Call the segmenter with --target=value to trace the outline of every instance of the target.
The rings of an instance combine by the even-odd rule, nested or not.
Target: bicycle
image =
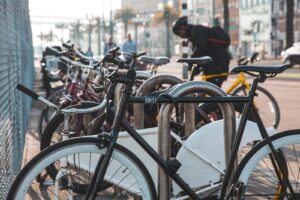
[[[256,90],[257,96],[255,99],[255,104],[261,116],[266,127],[271,127],[278,128],[280,120],[280,111],[279,106],[276,100],[271,93],[259,85]],[[241,96],[246,96],[250,90],[252,84],[249,84],[245,75],[242,71],[229,87],[225,90],[226,94],[230,94],[234,96],[238,95]],[[215,120],[222,119],[221,111],[215,105],[211,104],[207,104],[202,107],[203,110]],[[254,63],[257,59],[258,53],[253,53],[251,57],[248,59],[244,57],[238,60],[238,65],[248,65],[248,63]],[[211,78],[215,78],[229,75],[232,73],[221,73],[219,74],[207,75],[201,74],[201,81],[206,81]],[[202,66],[194,66],[191,72],[190,81],[194,80],[194,76],[202,71]],[[234,105],[238,115],[240,115],[243,109],[244,105],[239,103],[234,104]],[[178,59],[179,62],[184,62],[185,59]],[[253,120],[250,114],[250,120]],[[198,121],[200,116],[197,116]]]
[[[120,128],[123,127],[134,139],[176,183],[181,187],[182,191],[171,198],[176,199],[189,198],[200,199],[198,195],[208,188],[219,192],[218,199],[241,199],[254,197],[251,191],[252,183],[249,178],[251,173],[255,173],[255,168],[266,155],[273,168],[266,168],[274,177],[272,185],[265,186],[268,190],[263,190],[263,194],[254,193],[254,195],[270,196],[281,199],[285,197],[292,199],[300,198],[298,183],[299,167],[290,168],[289,161],[297,162],[297,159],[289,158],[293,155],[297,156],[295,146],[300,143],[300,130],[291,130],[269,137],[266,131],[257,111],[252,103],[258,83],[266,80],[267,76],[272,77],[288,68],[288,64],[276,67],[263,67],[251,66],[234,68],[232,72],[243,72],[257,76],[253,81],[249,95],[245,97],[183,97],[173,98],[174,101],[186,103],[209,102],[220,102],[224,103],[231,102],[242,102],[246,103],[237,134],[225,172],[219,172],[218,181],[193,188],[176,173],[177,169],[172,167],[168,161],[164,161],[123,118],[128,103],[172,103],[171,99],[160,97],[130,97],[130,91],[134,81],[134,71],[130,70],[110,73],[110,77],[116,82],[120,82],[126,84],[114,121],[111,134],[102,134],[95,138],[87,137],[71,139],[54,145],[41,152],[22,169],[12,186],[7,199],[23,199],[27,190],[38,173],[48,165],[58,160],[61,161],[61,170],[55,179],[56,193],[60,192],[77,197],[82,197],[72,189],[72,180],[80,180],[84,181],[91,180],[86,192],[85,199],[95,199],[95,195],[105,195],[104,186],[108,182],[124,190],[121,194],[141,197],[145,199],[157,199],[156,189],[147,169],[137,157],[132,153],[116,143]],[[237,170],[233,175],[232,184],[229,183],[237,153],[248,114],[251,109],[254,113],[262,136],[264,140],[255,146],[244,158],[239,165]],[[37,95],[19,86],[19,88],[36,99],[41,99]],[[292,181],[293,175],[289,171],[294,169],[298,170]],[[288,151],[288,145],[292,145],[292,151]],[[275,191],[269,191],[273,185]],[[259,186],[265,182],[261,181],[258,187],[263,188]],[[80,160],[85,161],[80,164]],[[209,194],[205,194],[210,198]]]
[[[62,55],[73,58],[66,60],[58,60],[60,64],[65,66],[67,69],[62,78],[64,83],[65,83],[64,87],[57,90],[50,95],[48,99],[55,104],[59,104],[64,107],[71,105],[75,105],[79,102],[83,100],[87,101],[100,102],[101,100],[101,93],[103,89],[99,84],[100,84],[96,76],[95,80],[91,81],[90,75],[90,71],[85,70],[84,73],[79,66],[72,66],[73,60],[79,59],[82,61],[89,62],[90,66],[93,63],[97,63],[97,61],[92,58],[89,58],[81,54],[78,50],[74,49],[74,45],[63,44],[63,47],[67,48],[67,51],[58,51],[57,49],[50,47],[45,48],[47,53],[54,56]],[[55,115],[49,107],[45,107],[42,111],[38,121],[38,128],[39,138],[41,139],[45,127]],[[59,49],[62,50],[62,48]]]

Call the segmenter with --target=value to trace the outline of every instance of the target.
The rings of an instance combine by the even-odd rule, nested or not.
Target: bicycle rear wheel
[[[264,124],[267,127],[272,127],[277,128],[279,124],[280,120],[280,110],[277,102],[270,92],[269,92],[265,89],[259,86],[257,86],[257,88],[256,93],[259,95],[254,98],[255,107],[256,106]],[[233,91],[233,95],[237,95],[244,96],[248,95],[248,93],[245,87],[246,86],[242,86]],[[235,109],[240,115],[243,109],[243,104],[234,104]],[[250,116],[250,120],[254,118]]]
[[[290,196],[290,191],[285,192],[283,188],[280,184],[279,179],[271,162],[270,155],[271,151],[265,140],[255,146],[244,158],[241,162],[234,177],[233,182],[238,184],[235,191],[240,191],[240,194],[235,194],[235,198],[242,198],[247,200],[262,199],[300,199],[300,130],[291,130],[285,132],[279,133],[271,137],[270,138],[280,158],[292,187],[296,194],[296,197],[292,198]]]
[[[21,171],[16,178],[6,198],[10,200],[14,199],[18,200],[25,199],[64,199],[72,197],[75,199],[84,199],[85,194],[77,193],[73,183],[75,181],[77,186],[79,182],[85,185],[89,183],[94,173],[96,165],[106,151],[106,147],[102,147],[101,140],[96,138],[75,138],[54,145],[44,150],[31,160]],[[142,199],[157,199],[154,185],[150,175],[146,168],[138,158],[128,150],[120,145],[116,145],[110,162],[104,178],[105,180],[98,189],[97,199],[131,199],[135,198]],[[44,169],[54,162],[59,162],[61,167],[54,181],[50,178],[47,185],[40,184],[35,181],[35,177]]]

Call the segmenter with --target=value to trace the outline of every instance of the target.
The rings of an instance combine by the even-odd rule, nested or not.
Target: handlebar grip
[[[69,50],[73,49],[74,45],[73,44],[69,45],[70,44],[63,43],[62,46]]]
[[[136,56],[136,57],[140,57],[141,56],[146,55],[146,52],[140,52],[142,53],[138,53]]]
[[[108,51],[108,53],[114,53],[118,51],[119,49],[120,51],[120,47],[116,47]]]
[[[60,52],[56,49],[51,47],[47,47],[46,49],[46,53],[47,52],[55,56],[61,56],[62,54],[62,52]]]
[[[29,96],[36,100],[38,100],[39,96],[39,95],[34,92],[26,87],[20,84],[18,84],[16,88],[24,93]]]
[[[132,81],[134,81],[136,76],[136,71],[132,69],[126,70],[128,69],[120,69],[115,73],[120,77],[124,77],[130,79]]]

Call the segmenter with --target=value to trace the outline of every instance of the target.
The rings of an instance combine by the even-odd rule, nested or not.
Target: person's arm
[[[205,27],[201,26],[197,26],[192,29],[191,37],[192,47],[192,53],[191,57],[197,57],[204,56],[206,55],[207,37]]]

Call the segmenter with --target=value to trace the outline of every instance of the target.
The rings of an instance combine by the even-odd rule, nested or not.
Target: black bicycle
[[[185,199],[189,198],[196,199],[211,199],[215,198],[222,199],[256,199],[260,198],[287,199],[300,199],[299,189],[300,165],[298,157],[300,150],[300,130],[291,130],[269,137],[260,117],[252,102],[255,95],[255,91],[259,82],[263,82],[269,77],[273,77],[287,69],[289,65],[267,67],[257,66],[240,66],[233,69],[234,73],[244,72],[256,77],[254,78],[248,97],[172,97],[172,99],[163,97],[131,97],[131,90],[134,84],[135,70],[115,70],[108,72],[109,77],[112,82],[111,89],[116,84],[121,83],[126,84],[116,112],[111,132],[101,134],[96,137],[89,137],[75,138],[55,144],[41,152],[22,169],[15,180],[6,199],[24,199],[28,196],[36,196],[42,198],[73,198],[96,199],[100,198],[129,199],[137,198],[146,199],[158,199],[157,193],[161,194],[165,191],[158,191],[148,171],[152,166],[145,166],[141,160],[145,158],[138,158],[135,154],[140,152],[132,152],[117,143],[121,127],[125,130],[173,181],[171,187],[165,189],[167,194],[166,199]],[[184,103],[228,103],[237,102],[246,103],[234,142],[232,146],[230,157],[224,169],[218,170],[218,180],[209,181],[207,184],[195,186],[189,183],[194,179],[183,180],[178,171],[184,163],[178,163],[174,160],[165,161],[137,132],[124,118],[128,103],[175,103],[173,102]],[[233,171],[239,147],[250,111],[253,112],[263,140],[254,146],[245,156],[238,166],[237,170]],[[59,163],[59,170],[52,185],[42,186],[35,182],[35,178],[41,171],[54,162]],[[74,185],[79,182],[88,185],[84,194],[76,192]],[[37,99],[42,98],[20,85],[19,89]],[[198,169],[196,173],[201,173],[202,169]],[[212,167],[214,163],[207,162]],[[109,90],[108,94],[114,91]]]

